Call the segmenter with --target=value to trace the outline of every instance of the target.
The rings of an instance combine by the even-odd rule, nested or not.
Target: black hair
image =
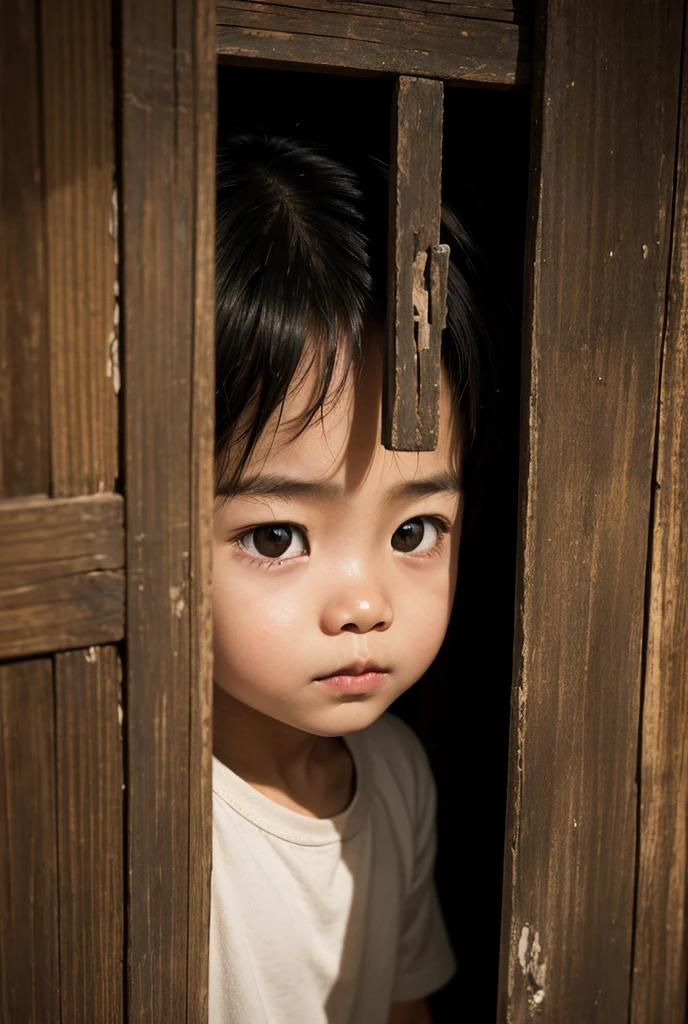
[[[384,322],[387,269],[387,172],[381,162],[337,154],[325,148],[285,138],[235,134],[221,146],[218,156],[216,252],[216,447],[218,483],[227,479],[232,448],[231,480],[237,480],[272,413],[280,409],[299,367],[317,366],[319,381],[304,417],[304,425],[323,409],[341,345],[355,368],[361,365],[364,330],[371,321]],[[491,428],[494,388],[492,346],[480,298],[482,258],[460,218],[443,204],[441,240],[450,244],[447,321],[441,351],[469,443],[464,478],[474,475]]]

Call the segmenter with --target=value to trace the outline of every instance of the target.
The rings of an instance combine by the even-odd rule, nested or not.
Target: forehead
[[[350,493],[366,485],[411,480],[420,474],[446,472],[459,478],[461,465],[461,446],[460,427],[447,376],[442,372],[440,391],[440,424],[437,450],[429,452],[390,452],[381,444],[382,386],[382,360],[377,344],[368,347],[359,375],[355,377],[350,367],[338,367],[322,411],[304,428],[303,423],[313,392],[315,370],[290,389],[282,409],[275,413],[251,455],[243,477],[275,474],[337,483]]]

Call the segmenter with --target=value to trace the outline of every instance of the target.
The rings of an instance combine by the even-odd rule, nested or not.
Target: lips
[[[388,668],[382,667],[371,661],[354,662],[314,678],[317,681],[339,677],[353,677],[362,676],[370,673],[379,674],[383,674],[389,672]]]
[[[351,696],[362,696],[376,691],[385,685],[388,675],[388,669],[382,668],[370,661],[351,663],[338,669],[326,676],[317,677],[313,682],[329,691]]]

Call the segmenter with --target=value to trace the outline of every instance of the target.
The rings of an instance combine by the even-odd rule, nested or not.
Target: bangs
[[[335,365],[344,357],[355,369],[361,364],[363,321],[373,301],[373,286],[359,190],[354,174],[314,148],[307,149],[287,140],[239,136],[219,153],[218,180],[216,287],[217,396],[216,405],[216,474],[218,485],[237,480],[275,410],[281,410],[290,387],[312,380],[313,391],[299,429],[303,429],[322,408],[332,388]]]

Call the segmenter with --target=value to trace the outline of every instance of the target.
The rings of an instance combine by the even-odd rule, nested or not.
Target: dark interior
[[[435,1024],[459,1020],[493,1021],[496,1011],[514,608],[518,458],[520,331],[529,149],[530,96],[519,92],[449,87],[445,91],[443,190],[476,238],[492,271],[492,303],[500,354],[500,396],[497,436],[492,448],[485,499],[474,528],[464,537],[457,595],[451,625],[443,648],[428,675],[393,705],[395,711],[413,726],[427,748],[437,780],[439,845],[437,878],[441,901],[460,967],[454,980],[431,1000]],[[221,65],[219,69],[219,135],[235,129],[290,135],[389,159],[389,129],[392,82],[388,80]]]

